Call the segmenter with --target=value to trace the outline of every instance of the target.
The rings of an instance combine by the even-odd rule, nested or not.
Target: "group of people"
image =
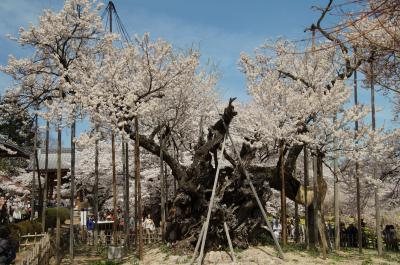
[[[2,196],[1,199],[3,201],[2,205],[2,211],[4,211],[3,215],[6,216],[7,220],[5,220],[9,223],[17,223],[21,221],[29,219],[31,214],[31,208],[30,203],[28,198],[24,197],[6,196]]]
[[[395,229],[394,225],[386,225],[385,228],[382,233],[383,233],[383,237],[386,244],[387,249],[390,250],[395,251],[399,251],[399,246],[400,240],[397,235],[396,229]]]
[[[116,231],[124,231],[125,221],[122,210],[118,206],[116,213],[112,210],[106,210],[99,212],[98,217],[98,222],[101,227],[100,235],[104,235],[106,244],[107,243],[108,245],[111,241],[111,239],[114,221],[116,224]],[[144,232],[145,237],[144,238],[145,243],[151,243],[154,239],[154,234],[156,231],[156,226],[149,213],[147,216],[142,218],[142,225]],[[95,224],[95,216],[91,215],[85,222],[88,233],[89,238],[93,238],[94,234]],[[129,228],[131,240],[134,238],[135,232],[135,220],[133,216],[130,216],[129,221]],[[88,241],[89,243],[94,240]]]
[[[6,197],[2,195],[0,195],[0,264],[9,264],[15,259],[16,255],[17,246],[16,242],[12,240],[10,234],[10,230],[8,226],[8,224],[10,221],[8,213],[8,209]]]
[[[341,247],[358,247],[358,230],[355,224],[351,223],[347,225],[343,222],[340,222],[340,243]],[[396,230],[394,225],[386,225],[382,232],[383,240],[387,249],[394,251],[399,251],[400,238],[398,238]],[[376,248],[376,238],[372,230],[368,228],[364,220],[362,218],[361,222],[362,234],[362,247],[367,248]],[[287,235],[289,240],[295,240],[296,236],[296,231],[294,222],[294,218],[288,218],[287,226]],[[275,218],[272,223],[273,232],[276,238],[280,240],[282,236],[282,228],[281,223],[279,219]],[[335,232],[334,225],[328,222],[326,226],[327,231],[330,242],[333,244],[335,236]],[[298,238],[299,242],[305,242],[305,226],[299,223]]]
[[[294,241],[296,237],[296,235],[295,220],[292,218],[288,218],[286,227],[287,229],[287,235],[288,239]],[[282,233],[282,228],[280,219],[274,218],[272,222],[272,227],[275,237],[279,240],[281,239]],[[304,225],[299,223],[298,238],[300,242],[304,242],[305,240],[305,229]]]

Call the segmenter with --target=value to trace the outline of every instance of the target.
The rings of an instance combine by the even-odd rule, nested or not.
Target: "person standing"
[[[0,264],[10,264],[13,262],[16,257],[16,250],[17,248],[15,243],[10,237],[10,232],[9,228],[5,225],[0,225]]]
[[[4,196],[1,196],[0,199],[0,225],[5,225],[9,223],[9,219],[7,211],[7,203]]]
[[[281,224],[279,220],[280,219],[274,219],[273,222],[273,232],[277,240],[279,240],[281,237],[281,233],[282,229]]]
[[[87,225],[88,236],[89,240],[88,241],[89,245],[92,245],[94,242],[94,216],[91,216],[87,221],[86,227]],[[92,244],[90,243],[91,241],[92,243]]]
[[[153,220],[151,218],[150,214],[148,214],[144,221],[144,228],[146,232],[146,238],[148,243],[151,243],[151,236],[155,229],[155,225]]]

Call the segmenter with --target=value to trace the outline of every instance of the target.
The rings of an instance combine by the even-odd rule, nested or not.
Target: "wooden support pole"
[[[374,189],[375,197],[375,215],[376,227],[377,245],[378,255],[382,255],[383,251],[382,245],[383,245],[382,241],[381,220],[380,206],[379,189],[378,185],[376,185]],[[376,127],[375,99],[374,78],[374,73],[373,60],[371,60],[370,63],[370,75],[371,97],[371,117],[372,129],[375,133]],[[377,179],[376,172],[376,165],[374,161],[373,166],[373,179]]]
[[[202,228],[200,232],[199,237],[197,241],[193,255],[190,264],[193,264],[197,256],[198,251],[203,238],[205,226],[205,223],[203,223]]]
[[[125,214],[124,216],[125,240],[125,245],[126,249],[129,249],[130,244],[129,231],[129,186],[130,182],[129,167],[129,145],[128,141],[126,141],[125,146],[125,167],[126,175],[125,173],[124,198],[124,205],[125,209],[124,210]]]
[[[199,259],[198,264],[202,264],[202,263],[204,256],[204,249],[207,235],[210,218],[211,217],[211,213],[214,203],[215,194],[219,176],[220,166],[221,163],[218,163],[215,175],[212,192],[209,205],[206,219],[204,227],[204,233],[201,244]],[[224,136],[223,144],[222,145],[221,153],[222,155],[225,149],[226,137],[227,136]]]
[[[166,180],[165,182],[164,165],[163,156],[164,140],[161,132],[160,139],[160,181],[161,201],[161,231],[162,239],[163,243],[165,241],[166,221],[166,197],[165,186]]]
[[[115,135],[114,131],[112,131],[111,136],[111,145],[112,153],[111,151],[112,159],[112,180],[113,200],[113,208],[114,216],[116,216],[117,210],[117,199],[116,180],[116,164],[115,159],[116,161],[115,154]],[[115,247],[117,244],[117,225],[116,221],[114,221],[113,226],[113,243]]]
[[[295,200],[295,205],[294,222],[294,239],[295,243],[299,243],[300,241],[300,223],[298,202],[296,201]],[[297,168],[296,163],[295,163],[293,171],[293,175],[297,180]]]
[[[229,234],[229,230],[226,222],[224,222],[224,228],[226,235],[230,250],[231,257],[233,262],[236,263],[236,259],[235,257],[233,248],[231,239]]]
[[[43,199],[42,218],[42,233],[45,233],[46,231],[46,213],[48,198],[48,162],[49,142],[49,130],[50,124],[49,126],[49,121],[46,121],[46,131],[45,150],[45,178],[43,195]]]
[[[321,194],[323,183],[323,163],[322,158],[323,160],[322,153],[318,151],[317,158],[317,181],[318,189],[317,187],[318,192],[317,203],[318,203],[317,212],[317,223],[322,245],[323,255],[323,259],[327,258],[328,245],[327,240],[326,231],[324,218],[322,206],[322,198]]]
[[[62,133],[61,120],[60,118],[57,127],[57,200],[56,221],[56,263],[57,265],[61,263],[61,251],[60,247],[61,239],[61,223],[59,210],[61,206],[61,163],[62,141]],[[62,94],[60,90],[60,98]]]
[[[122,173],[122,178],[125,182],[126,172],[125,155],[125,143],[124,137],[122,137],[121,146],[121,151]],[[123,193],[123,198],[125,204],[125,190]],[[125,215],[123,217],[125,220]],[[117,214],[116,211],[115,214]],[[125,241],[124,244],[125,246]]]
[[[362,231],[361,220],[361,209],[360,188],[359,167],[358,161],[356,161],[355,166],[355,170],[354,175],[356,182],[356,193],[357,215],[357,228],[359,232],[358,235],[358,248],[360,255],[362,252],[362,233],[359,231]],[[358,104],[358,88],[357,71],[354,71],[354,78],[353,82],[354,88],[354,103],[356,107]],[[355,123],[355,138],[357,137],[358,133],[358,120],[356,120]]]
[[[309,248],[309,232],[308,205],[308,190],[309,180],[308,153],[307,146],[308,145],[304,144],[303,151],[303,156],[304,162],[303,160],[304,166],[304,192],[305,196],[304,201],[305,223],[305,226],[304,237],[307,251]]]
[[[37,163],[36,165],[37,152],[37,148],[38,128],[38,115],[36,112],[34,119],[34,127],[35,125],[34,134],[34,143],[32,155],[32,178],[31,197],[31,211],[30,220],[34,220],[36,207],[35,209],[36,186],[36,169]]]
[[[227,130],[227,134],[229,138],[232,145],[233,150],[239,162],[239,165],[249,184],[253,194],[261,211],[262,214],[267,225],[268,230],[270,231],[271,235],[272,236],[276,247],[278,251],[278,254],[281,259],[284,259],[284,255],[281,247],[273,231],[268,219],[264,208],[261,202],[252,182],[240,156],[237,150],[233,140],[225,125],[225,129]]]
[[[135,177],[137,188],[137,203],[138,201],[137,216],[139,225],[138,230],[139,228],[139,232],[138,245],[139,245],[138,252],[139,260],[143,260],[144,253],[143,248],[143,237],[142,216],[141,194],[140,166],[140,155],[139,140],[140,142],[139,135],[139,128],[138,117],[136,114],[135,119]]]
[[[282,237],[282,245],[285,246],[287,245],[287,224],[286,203],[285,182],[284,161],[284,142],[282,139],[280,142],[280,168],[281,188],[281,217]]]
[[[340,200],[339,198],[340,194],[339,189],[338,168],[338,154],[337,147],[337,139],[335,136],[334,141],[334,159],[333,164],[334,186],[334,229],[335,233],[334,238],[334,248],[336,251],[340,250],[340,220],[339,211],[340,205],[339,207]],[[337,116],[335,113],[334,122],[335,122],[337,118]]]
[[[314,247],[318,245],[319,241],[318,233],[318,199],[319,193],[318,189],[317,176],[317,159],[316,154],[312,156],[313,176],[313,207],[313,215],[312,217],[314,226],[313,227],[313,233],[314,237],[313,239]]]
[[[70,192],[70,225],[69,252],[71,264],[75,263],[74,262],[74,210],[75,188],[75,143],[76,125],[75,118],[74,116],[73,121],[71,127],[71,143],[70,141],[71,147],[71,166],[70,173],[71,171]]]
[[[95,173],[94,194],[94,221],[95,219],[94,228],[94,245],[97,245],[98,242],[99,230],[98,220],[99,221],[98,215],[99,217],[98,210],[98,194],[99,174],[99,138],[98,140],[99,127],[98,122],[96,122],[95,129],[96,134],[95,145],[95,162],[94,167],[95,165]]]

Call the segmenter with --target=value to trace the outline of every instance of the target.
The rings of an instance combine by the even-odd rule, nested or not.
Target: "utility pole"
[[[382,255],[382,241],[381,220],[380,208],[379,187],[375,186],[374,190],[375,196],[375,204],[376,226],[376,231],[377,241],[378,255]],[[371,96],[371,101],[372,129],[375,133],[376,127],[375,106],[375,100],[374,79],[373,58],[372,58],[369,63],[370,63],[370,74]],[[373,165],[373,179],[377,179],[376,172],[376,164],[374,160]]]
[[[46,229],[46,211],[48,198],[47,194],[48,192],[48,163],[49,143],[49,122],[47,119],[46,124],[46,131],[45,150],[45,178],[43,195],[43,199],[42,218],[42,231],[43,233],[47,232]]]
[[[143,260],[143,237],[142,216],[141,194],[140,168],[140,153],[139,143],[140,139],[139,134],[139,130],[138,117],[136,114],[135,119],[135,177],[137,189],[137,198],[138,206],[137,215],[139,226],[139,239],[138,237],[139,245],[138,252],[139,260]]]
[[[287,245],[287,229],[286,208],[286,201],[285,186],[285,182],[284,161],[284,142],[282,139],[280,142],[280,168],[281,188],[281,217],[282,237],[282,245],[285,246]]]
[[[358,250],[361,255],[362,251],[362,235],[361,216],[361,212],[360,191],[360,180],[358,172],[359,170],[359,165],[358,161],[356,161],[355,166],[355,170],[356,190],[356,194],[357,214],[357,226],[358,231],[359,231],[357,236],[358,238]],[[357,107],[358,103],[358,89],[357,76],[357,72],[355,69],[354,74],[354,103]],[[355,123],[355,137],[357,137],[358,131],[358,120],[356,120]]]

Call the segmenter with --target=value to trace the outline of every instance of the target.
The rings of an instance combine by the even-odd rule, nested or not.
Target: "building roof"
[[[6,139],[2,137],[0,137],[0,157],[20,157],[24,158],[29,159],[31,155],[31,152]]]
[[[71,155],[70,150],[62,150],[61,157],[61,169],[64,170],[68,170],[70,169],[70,165]],[[48,170],[56,170],[57,168],[57,154],[56,150],[49,150],[48,159]],[[41,170],[45,170],[45,152],[43,152],[39,148],[38,153],[39,169]]]

